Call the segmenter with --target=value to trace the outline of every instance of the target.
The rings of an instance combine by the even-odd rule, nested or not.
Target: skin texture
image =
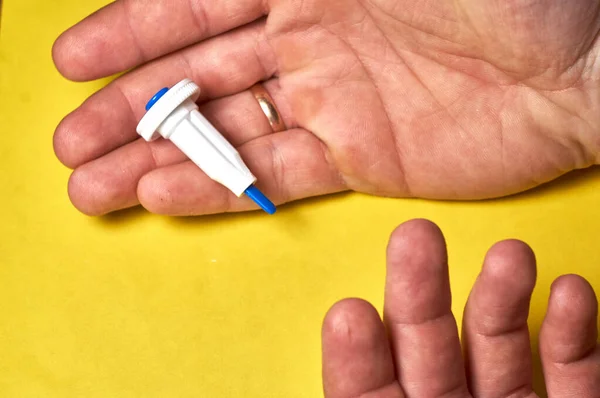
[[[462,348],[457,326],[452,313],[446,248],[442,232],[432,222],[416,219],[402,224],[390,236],[387,252],[387,271],[383,320],[372,305],[360,299],[346,299],[335,304],[325,316],[322,332],[323,352],[323,377],[325,398],[407,398],[412,397],[447,398],[537,398],[532,388],[532,366],[530,342],[527,321],[530,301],[536,278],[536,264],[534,252],[524,242],[513,240],[500,241],[489,249],[466,305],[462,325]],[[549,398],[596,398],[600,396],[600,348],[598,344],[598,304],[593,289],[587,281],[578,275],[564,275],[555,280],[551,289],[547,311],[539,336],[540,354]]]
[[[192,0],[117,0],[66,31],[56,41],[52,53],[58,70],[69,79],[83,81],[131,70],[95,94],[62,120],[54,135],[56,156],[74,171],[68,185],[73,204],[85,214],[98,215],[140,204],[152,212],[174,215],[194,215],[256,209],[247,198],[238,198],[208,178],[169,142],[142,143],[134,130],[144,111],[144,103],[160,88],[189,76],[202,87],[201,110],[236,147],[259,180],[259,185],[277,204],[350,189],[381,196],[445,199],[477,199],[498,197],[524,191],[574,170],[600,163],[600,70],[597,39],[600,26],[600,4],[594,0],[561,1],[557,0]],[[273,134],[254,98],[245,90],[261,80],[274,98],[289,131]]]

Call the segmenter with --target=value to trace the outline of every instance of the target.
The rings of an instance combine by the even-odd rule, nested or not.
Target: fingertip
[[[79,82],[85,81],[85,74],[82,69],[82,65],[80,53],[77,42],[71,32],[73,28],[71,28],[59,35],[52,45],[51,54],[53,62],[58,72],[65,78],[72,81]]]
[[[75,169],[69,178],[68,187],[68,195],[74,207],[84,214],[91,216],[99,216],[104,215],[110,212],[133,206],[137,204],[135,194],[129,191],[129,187],[118,183],[111,172],[103,173],[96,171],[92,164],[86,164]]]
[[[63,60],[63,54],[62,56],[63,50],[64,36],[66,32],[63,32],[57,37],[53,43],[51,50],[51,56],[54,64],[59,73],[65,78],[65,70]]]
[[[76,169],[72,172],[68,182],[68,195],[73,206],[82,213],[89,216],[98,216],[103,214],[95,204],[95,190],[99,189],[99,184],[94,184],[90,175],[84,167]]]
[[[446,246],[441,229],[433,222],[423,219],[414,219],[403,223],[392,232],[387,248],[386,259],[386,274],[385,307],[386,316],[391,323],[406,324],[418,324],[447,315],[451,312],[451,296]]]
[[[573,290],[578,291],[581,289],[581,291],[588,291],[593,293],[593,288],[587,279],[577,274],[565,274],[556,278],[552,283],[550,289],[552,293],[559,293],[565,291]]]
[[[483,344],[486,338],[490,340],[503,335],[517,331],[522,331],[527,324],[530,302],[536,282],[536,263],[534,251],[524,242],[513,239],[496,242],[487,252],[484,260],[482,269],[470,293],[466,307],[463,332],[468,335],[475,335],[477,339],[483,339],[476,344]],[[522,346],[527,345],[529,336],[522,336],[521,340],[514,339],[513,343],[518,343]],[[474,353],[475,357],[482,353]]]
[[[173,216],[182,216],[216,214],[225,212],[246,210],[251,203],[250,198],[243,202],[222,185],[212,180],[190,161],[184,162],[156,169],[142,176],[137,184],[137,196],[141,205],[150,212],[157,214]]]
[[[112,42],[107,41],[116,28],[115,22],[107,18],[101,9],[84,18],[60,34],[55,40],[52,46],[51,53],[54,64],[59,73],[68,80],[79,82],[88,81],[107,76],[122,69],[110,64],[115,62],[114,51],[120,44],[120,38],[113,37]],[[110,4],[104,8],[111,8]]]
[[[74,169],[82,164],[87,160],[89,161],[87,148],[89,145],[89,140],[82,140],[83,136],[79,132],[86,128],[79,123],[80,118],[77,117],[78,113],[70,113],[61,120],[55,130],[53,137],[53,149],[57,158],[62,164],[71,169]]]
[[[59,161],[69,168],[73,169],[109,153],[120,146],[132,141],[138,136],[131,133],[130,126],[134,125],[132,115],[127,112],[122,112],[122,108],[129,109],[127,104],[120,103],[121,97],[116,97],[107,91],[101,91],[86,99],[81,106],[68,114],[60,121],[54,131],[53,142],[54,151]],[[108,94],[103,101],[99,96],[100,92],[103,96]]]
[[[62,119],[57,126],[53,135],[53,149],[56,156],[59,161],[65,166],[71,169],[74,169],[76,165],[72,162],[70,158],[69,143],[71,139],[70,136],[70,130],[65,127],[68,125],[67,119],[70,117],[68,115]]]
[[[490,278],[492,283],[501,283],[510,285],[511,288],[519,288],[519,294],[521,292],[530,294],[534,287],[536,282],[537,273],[536,266],[536,257],[534,252],[528,244],[522,241],[514,239],[509,239],[494,244],[488,251],[485,258],[483,268],[481,273],[483,278]]]
[[[552,283],[548,310],[552,315],[573,317],[574,316],[581,316],[588,319],[590,314],[597,315],[598,309],[598,304],[596,295],[592,286],[586,279],[579,275],[573,274],[567,274],[559,277]]]
[[[137,186],[137,196],[140,203],[144,208],[150,212],[157,214],[168,214],[174,202],[172,192],[167,181],[159,168],[158,171],[153,171],[141,177]]]
[[[406,235],[413,235],[415,232],[420,233],[430,233],[441,234],[441,229],[435,223],[430,220],[421,218],[415,218],[406,221],[402,223],[395,228],[392,233],[392,238],[398,237],[402,237]]]
[[[343,300],[333,305],[324,318],[322,329],[323,357],[322,363],[323,383],[326,397],[346,397],[363,396],[370,392],[384,394],[390,391],[398,391],[398,385],[394,383],[395,377],[392,356],[385,328],[377,311],[373,306],[364,300],[351,298]]]
[[[597,327],[598,305],[597,298],[592,286],[586,279],[578,275],[568,274],[557,278],[552,284],[547,311],[540,333],[540,343],[542,354],[545,360],[556,363],[565,364],[576,362],[580,360],[593,350],[597,343],[598,325]]]
[[[331,306],[324,319],[322,330],[323,336],[327,343],[337,347],[344,346],[371,346],[379,336],[379,329],[378,328],[381,324],[381,320],[376,309],[369,303],[360,299],[345,299]]]
[[[440,239],[444,239],[441,229],[431,220],[417,218],[406,221],[395,228],[390,235],[388,242],[388,255],[404,251],[422,243],[427,243],[433,241],[439,241]]]
[[[447,255],[444,236],[440,228],[434,223],[425,219],[412,219],[401,224],[391,233],[387,247],[387,275],[388,283],[396,287],[400,286],[404,289],[416,290],[421,289],[423,283],[428,284],[434,279],[445,284],[447,277]]]

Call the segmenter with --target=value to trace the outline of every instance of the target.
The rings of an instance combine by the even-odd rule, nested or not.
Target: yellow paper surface
[[[93,219],[77,212],[68,201],[66,186],[69,172],[54,156],[51,136],[60,119],[106,82],[102,81],[80,84],[66,81],[53,68],[50,48],[58,34],[107,1],[43,0],[9,0],[3,5],[0,43],[0,397],[320,397],[320,327],[324,313],[337,300],[350,296],[368,299],[381,309],[384,273],[384,251],[390,231],[401,222],[418,217],[430,218],[443,228],[449,244],[454,309],[458,320],[485,251],[498,239],[523,238],[535,248],[539,262],[539,281],[532,304],[531,325],[534,333],[542,320],[551,281],[562,273],[581,273],[600,291],[600,250],[598,230],[600,223],[600,171],[595,169],[573,174],[532,192],[505,199],[472,203],[451,203],[375,198],[357,194],[346,194],[300,202],[281,208],[274,218],[260,213],[178,219],[158,216],[136,209]]]

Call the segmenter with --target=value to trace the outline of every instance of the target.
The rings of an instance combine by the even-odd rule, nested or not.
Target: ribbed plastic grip
[[[157,101],[148,111],[140,121],[137,127],[137,133],[147,141],[153,141],[161,136],[156,130],[171,113],[185,101],[190,98],[195,102],[199,96],[201,90],[195,83],[188,79],[185,79],[174,86]]]

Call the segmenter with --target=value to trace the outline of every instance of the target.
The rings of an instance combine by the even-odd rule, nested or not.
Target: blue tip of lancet
[[[150,110],[155,103],[170,89],[166,87],[164,87],[155,94],[148,102],[145,107],[146,111]]]
[[[269,214],[274,214],[276,211],[276,207],[258,188],[252,185],[246,189],[245,194],[264,210],[266,212]]]

